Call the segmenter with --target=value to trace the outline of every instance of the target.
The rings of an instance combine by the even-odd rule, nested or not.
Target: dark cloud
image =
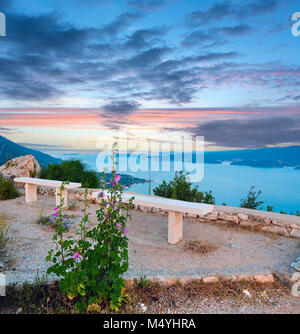
[[[206,54],[200,56],[192,57],[187,57],[183,60],[190,62],[196,62],[213,61],[222,59],[231,58],[239,56],[240,55],[236,52],[232,52],[210,52]]]
[[[12,133],[19,132],[15,130],[17,129],[8,128],[4,127],[0,127],[0,133],[4,133],[3,134],[14,132]]]
[[[129,49],[135,49],[139,50],[145,48],[153,48],[156,44],[160,44],[161,42],[161,37],[165,35],[167,31],[168,30],[164,27],[159,27],[161,28],[145,29],[141,29],[137,30],[127,37],[127,39],[123,46],[124,48]]]
[[[259,147],[263,147],[269,145],[275,145],[285,143],[300,143],[300,118],[278,117],[269,117],[267,118],[239,120],[235,119],[227,120],[218,120],[199,125],[193,130],[194,135],[199,136],[204,136],[205,141],[214,143],[216,145],[230,147],[252,148]]]
[[[184,40],[183,39],[182,45],[186,47],[193,47],[201,45],[205,44],[204,43],[213,41],[217,38],[215,36],[209,35],[209,34],[199,30],[191,32]]]
[[[294,95],[293,100],[300,100],[300,95],[296,96],[295,97]]]
[[[242,10],[245,11],[244,15],[249,15],[247,14],[254,15],[261,15],[272,12],[272,11],[276,9],[276,8],[280,2],[279,0],[257,0],[244,6]]]
[[[117,102],[112,102],[108,104],[102,106],[101,109],[105,112],[106,116],[108,114],[123,115],[127,115],[133,112],[138,110],[140,105],[139,103],[132,101],[115,101]]]
[[[141,15],[143,14],[135,13],[123,13],[110,23],[104,26],[101,30],[103,32],[107,34],[114,35],[115,35],[132,24],[134,22],[144,16]]]
[[[133,1],[128,1],[125,3],[141,10],[154,10],[158,9],[162,7],[166,4],[166,0],[131,0]]]
[[[234,18],[248,17],[252,18],[257,16],[266,14],[271,12],[276,9],[279,3],[279,0],[257,0],[246,4],[240,5],[236,5],[235,3],[228,1],[221,2],[213,5],[205,11],[195,11],[190,13],[186,15],[186,23],[190,26],[194,27],[198,27],[204,25],[214,24],[219,21],[227,17],[236,17]]]
[[[195,11],[188,14],[187,13],[186,20],[187,24],[191,26],[199,26],[205,24],[215,23],[216,21],[221,19],[231,14],[232,12],[232,8],[229,2],[223,2],[214,5],[207,10],[205,11]]]
[[[292,74],[299,72],[299,68],[290,68],[279,63],[255,64],[238,63],[239,53],[227,47],[221,50],[215,48],[213,52],[205,52],[204,48],[224,42],[224,34],[232,36],[244,33],[251,28],[244,24],[228,27],[219,27],[216,33],[211,29],[207,31],[197,30],[186,35],[182,45],[167,43],[164,39],[169,31],[169,27],[151,27],[135,29],[136,22],[146,14],[128,12],[117,16],[110,23],[97,27],[78,27],[67,23],[56,13],[32,16],[11,14],[8,25],[9,36],[0,40],[1,51],[0,60],[0,96],[14,100],[34,101],[53,100],[72,92],[72,94],[89,92],[96,98],[110,101],[113,95],[118,102],[145,100],[179,104],[192,102],[200,91],[208,87],[217,88],[221,85],[234,82],[239,85],[252,83],[257,87],[269,88],[280,91],[279,97],[288,94],[296,95],[290,88],[299,87],[299,76]],[[231,7],[228,1],[214,7],[217,11],[228,13]],[[197,44],[205,47],[192,53],[190,47]]]
[[[242,24],[240,25],[228,27],[223,27],[216,29],[216,32],[218,32],[231,36],[243,35],[248,33],[251,32],[252,28],[248,25],[246,24]]]

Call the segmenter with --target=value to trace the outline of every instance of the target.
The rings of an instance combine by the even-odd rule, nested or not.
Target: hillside
[[[37,160],[42,168],[46,166],[50,163],[59,163],[61,160],[53,157],[49,155],[36,150],[31,149],[15,143],[9,140],[2,136],[0,136],[0,165],[3,165],[6,161],[16,157],[21,156],[27,155],[29,154],[34,156]]]
[[[300,146],[292,146],[288,147],[265,148],[257,149],[250,149],[242,150],[210,152],[205,152],[205,163],[212,163],[216,164],[225,162],[230,163],[233,165],[247,166],[258,167],[272,168],[287,167],[294,167],[298,169],[300,168]]]

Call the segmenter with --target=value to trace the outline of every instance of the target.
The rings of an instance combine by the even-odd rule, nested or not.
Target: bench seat
[[[60,198],[59,194],[61,194],[64,201],[63,207],[67,207],[68,203],[67,190],[70,189],[77,188],[81,187],[81,183],[77,183],[71,182],[67,184],[64,184],[64,190],[62,191],[61,189],[63,181],[51,180],[42,179],[36,178],[24,177],[14,178],[14,182],[24,183],[25,185],[25,199],[26,203],[29,203],[37,201],[37,187],[38,185],[43,186],[55,187],[56,189],[56,205],[60,205]]]
[[[181,240],[182,240],[183,228],[182,230],[183,214],[187,213],[201,216],[209,213],[213,211],[214,207],[213,205],[176,200],[155,196],[136,194],[137,193],[124,192],[122,195],[122,203],[129,203],[130,198],[134,197],[133,204],[151,208],[158,208],[168,212],[168,242],[171,244],[175,244]],[[93,199],[97,198],[99,192],[93,192],[92,197]],[[105,192],[109,192],[106,189]]]

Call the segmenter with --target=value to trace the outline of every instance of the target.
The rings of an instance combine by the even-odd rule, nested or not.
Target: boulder
[[[11,179],[18,177],[40,177],[42,170],[38,162],[33,155],[25,155],[25,156],[21,156],[10,160],[0,167],[0,172],[3,176],[3,177]]]

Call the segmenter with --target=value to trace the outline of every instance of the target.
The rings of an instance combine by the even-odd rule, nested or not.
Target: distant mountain
[[[37,160],[42,168],[47,166],[50,163],[59,163],[61,160],[53,157],[49,155],[36,150],[31,149],[21,145],[15,143],[9,140],[2,136],[0,136],[0,165],[2,165],[6,163],[6,161],[16,157],[27,155],[33,155]]]
[[[300,169],[300,146],[292,146],[288,147],[265,148],[257,149],[251,149],[241,150],[227,151],[205,152],[205,163],[211,163],[216,164],[225,163],[229,163],[232,165],[234,165],[271,168],[288,167],[295,167],[296,169]]]

